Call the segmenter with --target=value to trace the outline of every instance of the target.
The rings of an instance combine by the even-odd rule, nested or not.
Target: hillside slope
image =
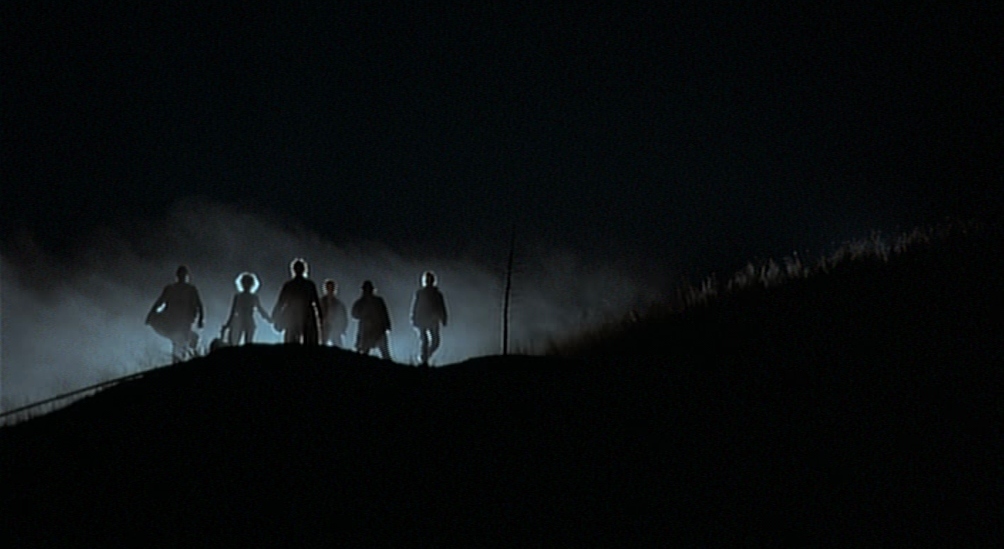
[[[529,542],[651,545],[668,542],[766,544],[939,541],[996,545],[1001,542],[1002,458],[1001,342],[990,304],[1003,293],[994,234],[922,249],[888,264],[862,262],[824,277],[748,292],[601,340],[575,358],[487,357],[426,372],[332,349],[262,346],[228,349],[122,384],[48,415],[0,430],[0,533],[20,546],[48,542],[96,545],[130,541],[277,543],[320,542],[495,545]]]

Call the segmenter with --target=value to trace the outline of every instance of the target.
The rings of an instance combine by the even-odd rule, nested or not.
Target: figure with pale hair
[[[256,292],[260,285],[259,279],[254,273],[244,272],[239,275],[235,281],[238,291],[234,296],[229,317],[223,327],[223,331],[229,331],[229,344],[233,346],[241,344],[242,340],[244,344],[253,343],[256,330],[256,324],[254,318],[255,310],[261,315],[265,321],[271,323],[271,317],[264,309]]]
[[[343,336],[346,330],[348,322],[346,308],[343,302],[337,298],[338,285],[336,281],[329,278],[324,281],[323,288],[323,294],[320,299],[321,320],[322,332],[321,341],[323,345],[332,345],[343,348]]]
[[[356,344],[356,351],[367,355],[373,348],[377,348],[384,359],[391,360],[388,338],[388,332],[391,328],[390,317],[385,303],[382,297],[375,295],[376,289],[371,281],[365,280],[361,286],[362,294],[353,304],[351,312],[353,318],[358,320]]]
[[[432,271],[426,271],[421,278],[422,287],[415,292],[411,310],[411,321],[418,334],[420,346],[420,366],[428,367],[431,356],[440,347],[440,327],[447,326],[447,311],[444,296],[436,285],[436,277]]]
[[[316,285],[308,277],[308,266],[305,260],[298,258],[291,262],[290,267],[292,278],[283,284],[271,315],[276,329],[284,333],[284,342],[317,345],[320,339],[320,325],[319,314],[320,304]]]
[[[188,267],[181,264],[176,271],[176,282],[165,286],[161,294],[153,304],[146,317],[145,323],[150,326],[159,334],[169,339],[172,343],[172,361],[177,362],[190,358],[194,355],[199,339],[198,334],[191,329],[194,321],[200,330],[204,325],[204,308],[197,288],[190,283],[190,273]]]

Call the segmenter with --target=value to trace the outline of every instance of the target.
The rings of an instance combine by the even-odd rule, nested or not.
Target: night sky
[[[653,8],[534,8],[506,3],[424,8],[399,2],[263,8],[202,2],[180,9],[144,5],[95,7],[89,2],[14,2],[3,6],[3,227],[28,226],[48,240],[142,216],[161,219],[176,201],[194,195],[271,212],[339,241],[374,240],[396,247],[466,254],[503,244],[514,221],[523,240],[592,251],[698,264],[815,247],[875,230],[906,227],[948,214],[966,214],[986,201],[990,186],[1001,184],[1002,113],[1000,4],[966,8],[813,7],[754,9],[699,2]]]
[[[952,216],[992,216],[999,212],[1004,144],[1002,3],[987,1],[963,7],[887,7],[869,1],[856,8],[805,1],[791,8],[734,2],[665,2],[645,8],[481,2],[431,7],[402,2],[320,2],[316,5],[196,2],[182,9],[150,3],[12,1],[2,4],[2,188],[0,218],[10,291],[11,262],[24,285],[24,265],[10,259],[26,239],[53,256],[82,255],[122,238],[141,251],[163,274],[137,293],[152,301],[179,262],[192,262],[195,282],[209,283],[186,249],[148,241],[189,242],[173,232],[218,224],[225,216],[248,216],[325,244],[284,250],[262,289],[275,288],[293,252],[315,260],[322,249],[337,250],[339,261],[379,252],[414,261],[414,285],[423,259],[476,262],[487,273],[503,265],[512,226],[521,254],[557,255],[568,273],[617,265],[627,277],[695,275],[797,250],[820,253],[836,243],[880,231],[893,232]],[[220,272],[222,289],[241,268],[236,262]],[[354,294],[363,269],[342,286]],[[253,246],[256,235],[241,224],[242,237]]]

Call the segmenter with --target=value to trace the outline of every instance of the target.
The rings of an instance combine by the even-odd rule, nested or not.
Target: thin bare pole
[[[506,274],[506,282],[503,309],[502,355],[507,355],[509,344],[509,318],[511,287],[513,266],[515,238],[515,225],[513,225],[511,234]]]

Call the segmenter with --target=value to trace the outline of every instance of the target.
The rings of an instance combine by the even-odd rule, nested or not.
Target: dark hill
[[[317,543],[440,545],[454,540],[476,545],[554,542],[600,545],[731,544],[781,545],[937,542],[999,546],[1002,535],[1002,419],[1000,335],[991,306],[1002,294],[996,233],[956,238],[883,262],[865,261],[780,287],[740,292],[679,315],[639,323],[638,327],[579,348],[579,358],[491,357],[426,371],[334,350],[262,346],[228,349],[124,383],[50,414],[0,430],[0,532],[11,546],[35,546],[45,542],[95,546],[130,542],[285,544]]]

